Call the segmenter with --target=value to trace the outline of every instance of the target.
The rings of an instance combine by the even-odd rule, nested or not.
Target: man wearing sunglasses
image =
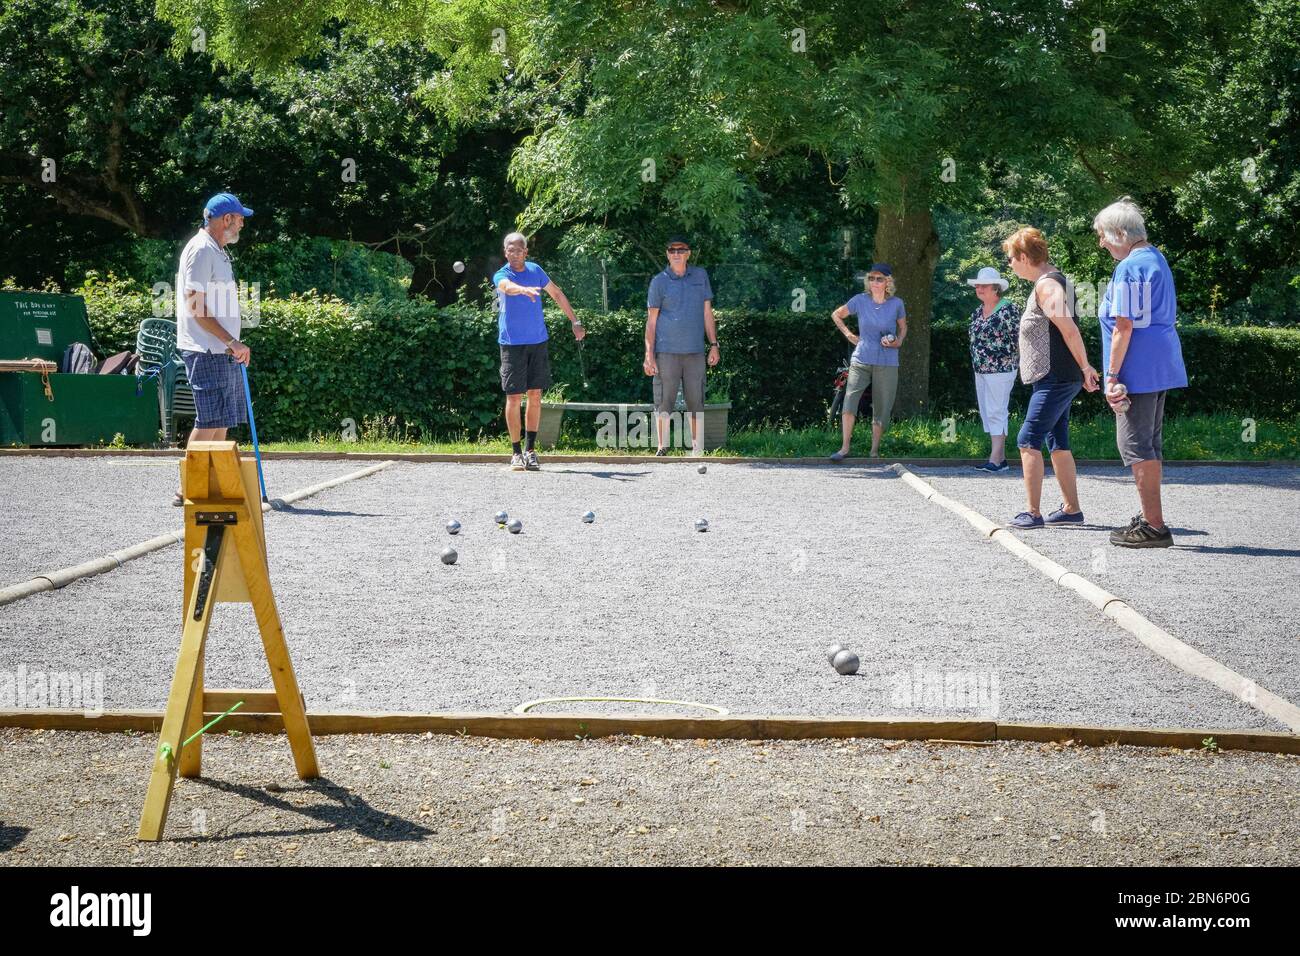
[[[669,420],[679,387],[683,391],[690,420],[693,455],[702,454],[703,433],[700,421],[704,407],[706,367],[717,366],[720,354],[712,305],[713,294],[707,270],[689,265],[691,247],[683,236],[673,236],[667,243],[668,266],[652,279],[648,290],[644,372],[654,377],[654,397],[657,416],[657,456],[666,456]]]

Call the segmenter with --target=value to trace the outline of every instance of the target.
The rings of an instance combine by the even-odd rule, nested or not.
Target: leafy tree
[[[425,3],[421,0],[163,0],[165,13],[175,24],[206,23],[223,60],[258,67],[281,67],[320,48],[323,27],[342,18],[373,37],[424,42],[449,67],[423,93],[451,122],[473,124],[503,107],[526,115],[530,129],[514,155],[509,174],[530,200],[521,220],[529,227],[606,227],[642,216],[712,233],[740,234],[762,179],[792,157],[805,157],[825,171],[816,188],[847,210],[874,213],[877,224],[869,256],[891,263],[912,324],[898,404],[904,414],[924,409],[928,386],[931,291],[941,246],[935,228],[936,209],[975,210],[990,192],[1013,202],[1058,193],[1073,210],[1091,210],[1120,194],[1177,183],[1193,172],[1200,139],[1182,107],[1203,97],[1209,77],[1203,38],[1223,49],[1244,40],[1248,9],[1242,2],[1101,0],[929,0],[714,2],[671,0],[625,4],[580,0]]]
[[[96,241],[122,234],[179,241],[198,224],[202,201],[221,188],[233,189],[259,214],[250,221],[248,242],[312,236],[352,241],[408,259],[414,267],[411,291],[449,302],[464,279],[450,268],[456,259],[485,270],[502,224],[509,225],[521,201],[504,179],[517,134],[499,122],[453,128],[416,95],[444,66],[436,56],[413,44],[371,44],[352,29],[322,32],[311,56],[271,76],[217,64],[200,49],[190,26],[178,31],[155,17],[150,0],[11,0],[0,8],[0,183],[15,185],[0,202],[21,216],[7,243],[31,233],[44,249],[71,255],[63,234],[86,232]],[[355,181],[344,181],[344,160],[355,161]],[[58,231],[39,231],[58,218]]]

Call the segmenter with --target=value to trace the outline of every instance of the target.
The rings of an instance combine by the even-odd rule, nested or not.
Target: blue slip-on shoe
[[[1082,511],[1071,513],[1065,512],[1063,506],[1049,514],[1045,520],[1045,523],[1050,525],[1071,524],[1080,524],[1084,523],[1084,516]]]
[[[1000,463],[986,462],[971,467],[975,470],[988,473],[996,473],[1009,470],[1009,466],[1005,460]]]
[[[845,453],[838,451],[829,456],[829,461],[837,463],[842,462],[847,457]]]
[[[1044,527],[1044,520],[1042,516],[1035,516],[1026,511],[1016,515],[1009,524],[1009,527],[1015,528],[1026,529],[1040,527]]]

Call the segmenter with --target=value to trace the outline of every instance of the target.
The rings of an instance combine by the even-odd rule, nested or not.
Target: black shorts
[[[523,345],[500,345],[501,362],[500,371],[503,392],[507,394],[521,394],[533,390],[544,390],[551,385],[551,375],[547,342]]]

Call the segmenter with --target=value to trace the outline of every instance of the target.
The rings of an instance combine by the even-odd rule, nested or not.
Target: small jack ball
[[[507,527],[511,534],[518,534],[522,531],[523,527],[522,521],[516,518],[510,521]]]
[[[457,273],[463,273],[465,270],[465,266],[464,262],[460,261],[453,262],[453,270]]]
[[[709,526],[707,519],[701,518],[695,522],[695,528],[697,532],[706,532]]]
[[[495,520],[498,525],[505,525],[508,520],[508,514],[504,511],[499,511],[495,516]]]
[[[828,662],[833,664],[835,657],[842,651],[846,650],[843,645],[837,643],[829,646],[826,651],[826,654]]]
[[[832,664],[835,670],[841,675],[851,675],[857,673],[859,666],[859,659],[856,654],[849,650],[842,650],[834,656]]]
[[[459,521],[453,519],[448,521],[446,527],[447,532],[451,535],[457,535],[461,529],[461,525]]]
[[[702,475],[707,473],[707,466],[702,464],[697,468],[698,473]]]
[[[596,517],[595,513],[591,511],[587,511],[582,517],[583,523],[593,523]]]
[[[443,564],[450,565],[455,564],[458,557],[456,550],[450,547],[447,547],[442,550],[440,557]]]

